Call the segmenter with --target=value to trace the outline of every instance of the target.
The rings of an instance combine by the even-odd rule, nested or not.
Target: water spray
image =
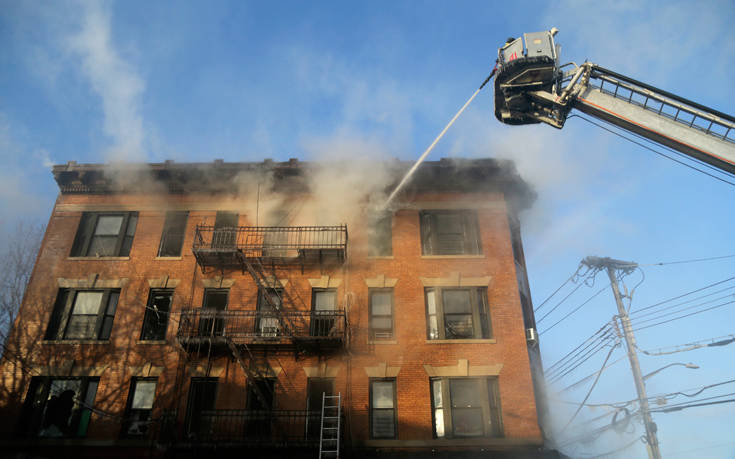
[[[398,193],[404,187],[416,170],[452,125],[494,75],[497,70],[497,65],[489,75],[467,101],[454,116],[439,134],[413,165],[390,195],[381,208],[386,209]]]

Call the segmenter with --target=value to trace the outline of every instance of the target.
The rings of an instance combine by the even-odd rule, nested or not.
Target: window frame
[[[391,340],[395,338],[395,313],[394,288],[368,288],[368,327],[369,339],[372,341]],[[377,315],[373,313],[373,295],[382,293],[390,293],[390,313]],[[373,326],[372,318],[390,318],[391,322],[390,332],[390,336],[386,336],[376,337],[375,333],[376,329]],[[387,329],[378,329],[382,332]]]
[[[369,378],[369,439],[398,439],[398,427],[397,404],[397,387],[396,378]],[[393,436],[375,436],[374,427],[373,421],[374,411],[387,411],[390,410],[393,412]],[[393,397],[392,408],[374,408],[374,398],[373,383],[388,382],[392,383],[392,395]]]
[[[131,433],[130,430],[134,423],[141,423],[150,425],[155,404],[158,387],[158,377],[133,377],[131,379],[121,433],[121,437],[135,438],[145,437],[151,433],[146,426],[146,431],[138,433]],[[150,408],[143,409],[139,408],[133,408],[134,399],[139,382],[155,382],[153,397]]]
[[[174,289],[166,289],[152,288],[149,292],[149,296],[146,305],[141,332],[139,340],[143,341],[162,341],[166,340],[170,315],[173,304]],[[169,298],[168,310],[157,312],[154,308],[155,297],[167,295]],[[158,323],[157,325],[162,328],[156,336],[150,337],[151,332],[146,333],[150,326],[148,323],[154,321],[156,317]],[[161,315],[165,316],[165,322],[161,326]]]
[[[270,305],[266,300],[264,296],[269,295],[278,297],[279,306],[282,310],[283,292],[283,288],[273,288],[259,286],[256,306],[255,334],[259,337],[269,337],[274,338],[282,335],[281,320],[281,315],[279,309],[273,310]],[[265,326],[275,329],[271,331],[264,330]],[[275,322],[276,326],[272,326]]]
[[[81,438],[86,437],[94,403],[99,387],[100,378],[87,376],[69,377],[41,376],[33,376],[27,390],[17,427],[17,431],[21,436],[39,438]],[[74,399],[74,404],[68,417],[67,424],[69,431],[74,433],[55,437],[41,434],[53,383],[53,381],[80,381],[78,397]],[[90,386],[94,392],[90,395]]]
[[[77,341],[81,340],[104,341],[109,341],[121,293],[120,289],[81,289],[60,288],[44,336],[44,340],[51,341]],[[72,314],[79,294],[87,292],[103,292],[97,312],[93,336],[89,337],[68,337],[69,325],[74,315],[92,315],[90,314]],[[110,300],[115,297],[114,306]]]
[[[493,339],[493,334],[487,287],[424,287],[426,322],[426,336],[428,340],[454,340],[459,341],[477,339]],[[469,295],[471,310],[473,335],[469,337],[447,337],[447,328],[446,313],[444,309],[444,293],[451,291],[468,291]],[[435,313],[430,313],[430,292],[434,292],[434,301]],[[437,336],[432,336],[432,316],[435,316]],[[458,313],[448,313],[452,315],[461,315]]]
[[[110,258],[113,257],[125,257],[129,256],[135,236],[139,216],[137,211],[128,211],[126,212],[83,212],[79,224],[69,256],[73,258],[86,257]],[[113,253],[108,255],[99,255],[90,253],[98,226],[101,217],[119,216],[123,218],[117,236],[104,235],[96,237],[116,237],[115,247]]]
[[[429,377],[429,387],[431,403],[432,435],[434,439],[471,438],[498,438],[504,436],[504,432],[502,416],[502,410],[500,402],[499,381],[498,376],[480,376],[476,377]],[[482,414],[482,435],[463,435],[456,432],[454,409],[465,409],[469,407],[454,407],[451,397],[451,382],[473,380],[481,388],[480,393],[481,402],[479,407]],[[436,410],[442,410],[443,425],[444,435],[438,436]],[[435,382],[440,382],[441,390],[442,406],[437,408],[434,387]]]
[[[165,219],[158,250],[157,257],[180,257],[186,235],[186,231],[189,211],[167,211],[165,215]],[[178,250],[173,250],[169,253],[163,253],[164,249],[169,249],[168,244],[173,237],[180,237],[177,242]]]
[[[331,336],[329,333],[336,324],[338,307],[338,288],[312,288],[311,319],[310,332],[310,336],[325,337]],[[330,310],[317,310],[317,296],[321,293],[331,293],[334,298],[334,308]]]
[[[463,209],[465,210],[420,210],[419,215],[421,244],[422,256],[430,256],[483,255],[480,229],[478,221],[478,214],[476,210]],[[448,233],[439,231],[439,226],[436,219],[440,216],[459,216],[462,229],[462,249],[458,251],[453,250],[442,245],[450,243],[445,239]]]
[[[372,212],[368,214],[368,257],[389,257],[393,255],[393,243],[392,245],[393,233],[392,227],[393,221],[393,216],[392,212]]]

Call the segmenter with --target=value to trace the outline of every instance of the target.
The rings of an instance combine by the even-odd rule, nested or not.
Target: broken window
[[[237,240],[238,224],[239,216],[237,213],[222,211],[218,211],[216,214],[213,234],[212,239],[212,248],[234,248]]]
[[[492,336],[487,297],[487,289],[483,287],[461,288],[436,288],[432,287],[425,290],[427,321],[427,331],[428,339],[468,339],[491,338]]]
[[[46,340],[75,339],[107,340],[110,336],[120,292],[119,290],[88,290],[60,289],[57,298],[45,336]]]
[[[420,212],[422,255],[447,255],[480,254],[481,250],[476,212],[467,210],[433,210]]]
[[[395,389],[395,379],[391,378],[385,379],[370,379],[370,434],[371,438],[397,438],[397,431],[396,427],[397,421]]]
[[[185,234],[186,225],[189,212],[183,211],[181,212],[166,212],[166,216],[165,220],[158,252],[158,257],[176,257],[180,256]]]
[[[374,257],[379,256],[388,256],[392,255],[392,214],[387,212],[371,213],[368,217],[368,256]]]
[[[123,425],[122,436],[143,436],[148,434],[151,422],[153,405],[156,390],[157,382],[156,378],[132,378]]]
[[[369,332],[371,340],[392,339],[394,327],[393,320],[393,289],[369,289],[369,312],[370,316],[369,323]]]
[[[189,437],[196,438],[206,439],[207,435],[211,435],[211,427],[215,419],[214,412],[218,382],[218,378],[205,378],[193,377],[190,384],[185,423],[187,433]]]
[[[199,331],[200,336],[223,336],[225,325],[225,317],[220,313],[226,309],[228,301],[229,289],[205,289],[204,294],[204,299],[201,318],[199,324]]]
[[[434,378],[430,380],[431,387],[434,433],[435,438],[470,437],[495,437],[502,436],[502,425],[497,377],[483,377],[481,378]]]
[[[86,212],[82,215],[71,253],[71,257],[94,256],[100,257],[121,256],[129,256],[136,228],[138,216],[137,212],[108,213],[92,212]]]
[[[173,295],[173,290],[153,289],[150,292],[144,316],[142,332],[140,338],[142,340],[165,340],[171,306]]]
[[[99,381],[99,378],[80,377],[72,378],[54,378],[42,376],[32,377],[19,422],[18,429],[21,435],[53,438],[66,437],[84,437],[87,433]]]

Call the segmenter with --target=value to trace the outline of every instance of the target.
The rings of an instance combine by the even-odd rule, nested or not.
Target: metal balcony
[[[345,261],[348,237],[346,225],[332,226],[299,226],[279,227],[247,226],[218,228],[206,225],[198,225],[195,230],[195,235],[192,249],[198,263],[203,268],[210,267],[225,268],[242,267],[245,262],[256,262],[264,264],[298,264],[333,262],[341,263]]]
[[[182,310],[176,339],[183,345],[205,343],[225,343],[229,340],[235,344],[274,346],[285,345],[297,343],[339,346],[345,342],[345,311],[291,311],[271,312],[232,310],[222,311],[211,309],[198,308]]]

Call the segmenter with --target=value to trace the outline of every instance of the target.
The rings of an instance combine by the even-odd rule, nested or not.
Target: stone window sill
[[[64,345],[69,344],[77,345],[78,344],[84,344],[105,345],[110,344],[110,340],[103,340],[81,339],[64,339],[62,340],[44,340],[40,342],[43,344],[47,344],[51,345],[64,344]]]
[[[426,340],[426,344],[491,344],[496,343],[496,339],[442,339]]]
[[[421,255],[421,259],[482,259],[486,258],[484,254],[458,254],[454,255]]]
[[[126,261],[130,260],[130,256],[122,257],[116,257],[112,256],[108,257],[84,256],[86,257],[68,257],[67,260],[78,261]]]
[[[394,345],[398,344],[398,340],[369,340],[368,343],[370,345]]]
[[[158,256],[154,258],[154,260],[159,261],[175,261],[182,260],[182,256],[176,256],[178,257],[172,256],[162,257]]]
[[[391,255],[387,255],[389,256],[368,256],[367,258],[370,260],[393,260],[395,256]]]
[[[138,340],[137,343],[139,345],[165,345],[169,343],[165,340]]]

